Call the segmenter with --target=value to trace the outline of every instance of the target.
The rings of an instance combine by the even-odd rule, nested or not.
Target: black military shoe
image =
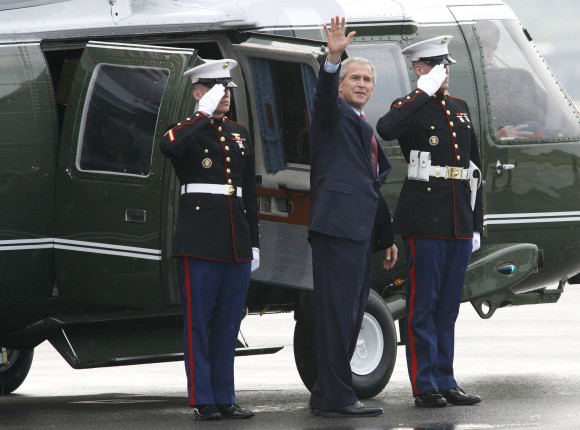
[[[242,408],[236,404],[231,404],[229,405],[217,405],[217,408],[222,417],[230,419],[244,419],[253,417],[255,414],[248,410]]]
[[[437,389],[431,389],[421,393],[415,397],[415,406],[428,408],[443,407],[447,405],[447,401]]]
[[[334,418],[363,417],[371,417],[378,416],[383,414],[383,409],[378,407],[368,407],[363,405],[359,400],[352,405],[337,409],[333,410],[321,410],[321,415],[324,417]]]
[[[209,404],[207,405],[193,405],[195,418],[201,420],[217,420],[222,418],[222,417],[215,404]]]
[[[457,387],[443,393],[444,397],[449,404],[456,405],[472,405],[480,402],[481,398],[476,395],[469,395],[464,392],[461,388]]]

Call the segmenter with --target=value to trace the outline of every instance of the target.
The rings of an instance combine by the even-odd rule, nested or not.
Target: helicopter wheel
[[[0,364],[0,395],[4,395],[9,394],[16,390],[25,380],[31,367],[34,351],[32,350],[16,350],[8,349],[6,351],[8,362],[7,364]]]
[[[394,321],[387,306],[379,294],[371,289],[356,347],[351,362],[353,390],[359,399],[367,399],[375,396],[381,392],[387,384],[392,374],[396,359],[397,347],[397,336]],[[294,353],[297,369],[302,380],[308,390],[312,390],[317,373],[315,347],[313,299],[311,297],[305,304],[297,318],[294,334]]]

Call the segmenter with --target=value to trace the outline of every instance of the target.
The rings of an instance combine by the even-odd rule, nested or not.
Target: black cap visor
[[[451,65],[456,63],[456,61],[449,56],[451,55],[446,54],[445,55],[430,57],[423,57],[418,59],[418,60],[427,64],[431,66],[435,66],[441,64],[447,65]]]
[[[238,86],[233,82],[231,78],[199,78],[196,83],[198,83],[210,88],[218,84],[222,84],[224,87],[229,88],[234,88]]]

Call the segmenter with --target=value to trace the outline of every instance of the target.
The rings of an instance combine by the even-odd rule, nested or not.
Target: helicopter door
[[[56,155],[56,143],[58,139],[55,102],[47,63],[39,43],[0,45],[0,106],[2,113],[0,121],[0,187],[2,198],[0,209],[0,256],[2,277],[0,281],[0,303],[7,306],[5,310],[0,305],[0,313],[6,318],[6,312],[21,316],[25,309],[15,304],[14,298],[24,299],[28,297],[49,298],[52,288],[52,211]]]
[[[310,204],[310,177],[309,132],[313,93],[316,83],[319,66],[319,59],[324,53],[319,44],[307,43],[289,43],[274,37],[255,36],[242,44],[234,46],[248,89],[248,96],[253,115],[251,124],[256,154],[256,172],[258,184],[261,256],[260,268],[252,274],[252,280],[300,288],[312,288],[310,248],[307,239],[308,216]]]
[[[167,299],[162,288],[162,262],[167,256],[165,245],[167,235],[162,207],[167,204],[162,189],[165,159],[156,147],[170,119],[182,116],[188,94],[181,74],[194,63],[195,50],[99,42],[89,42],[83,52],[71,82],[63,125],[56,181],[55,238],[56,295],[96,311],[135,308],[147,309],[162,306]]]

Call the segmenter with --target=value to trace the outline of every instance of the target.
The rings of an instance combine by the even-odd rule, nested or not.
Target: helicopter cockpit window
[[[310,164],[309,155],[309,135],[310,115],[313,93],[316,82],[316,77],[312,68],[304,64],[279,61],[260,58],[250,58],[251,64],[262,146],[266,171],[271,174],[293,166]]]
[[[527,39],[520,25],[514,20],[485,20],[476,22],[476,32],[480,41],[489,98],[490,128],[495,138],[504,143],[576,138],[580,135],[578,114],[573,105],[554,79],[546,64],[541,60],[531,43]]]
[[[78,170],[146,176],[150,173],[154,136],[159,110],[169,75],[169,70],[157,68],[124,66],[101,64],[96,67],[90,83],[82,118],[77,159]]]

